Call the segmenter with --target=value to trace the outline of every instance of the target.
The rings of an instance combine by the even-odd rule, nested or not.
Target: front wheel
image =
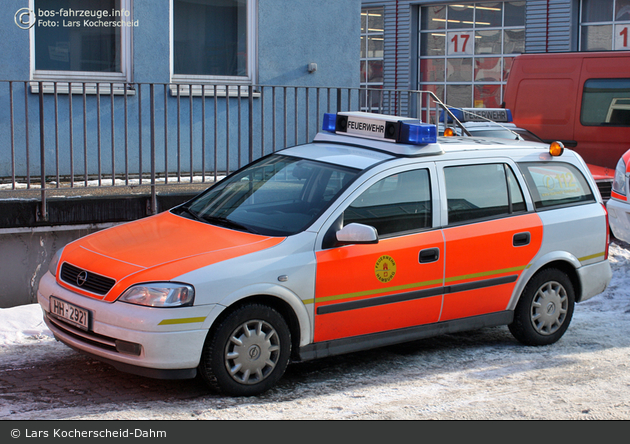
[[[575,299],[574,289],[571,281],[565,273],[555,268],[550,268],[539,272],[527,284],[515,309],[513,322],[509,325],[509,329],[515,338],[526,345],[546,345],[554,343],[560,339],[566,331],[570,323],[574,309]]]
[[[227,316],[209,335],[204,346],[199,368],[202,378],[213,388],[224,394],[235,396],[251,396],[259,394],[271,388],[282,376],[287,366],[291,352],[291,340],[290,331],[284,318],[274,309],[264,305],[252,304],[238,308]]]

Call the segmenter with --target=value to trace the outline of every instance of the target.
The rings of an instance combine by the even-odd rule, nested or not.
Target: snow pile
[[[42,310],[38,304],[31,304],[5,309],[0,309],[0,345],[26,344],[31,343],[35,340],[46,340],[54,338],[52,334],[43,321]]]

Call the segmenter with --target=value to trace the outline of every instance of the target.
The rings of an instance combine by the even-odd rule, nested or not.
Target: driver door
[[[438,321],[443,299],[444,240],[441,231],[432,229],[434,213],[431,188],[432,176],[429,168],[421,168],[388,175],[370,185],[344,209],[342,226],[358,223],[376,228],[379,239],[375,244],[328,245],[316,253],[317,263],[315,302],[315,342],[325,341],[404,328]]]

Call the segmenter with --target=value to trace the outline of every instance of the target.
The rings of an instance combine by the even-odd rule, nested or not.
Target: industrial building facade
[[[447,2],[399,0],[362,1],[361,85],[372,88],[384,88],[429,90],[450,105],[465,107],[496,107],[501,105],[513,58],[522,53],[546,53],[580,51],[626,51],[630,49],[630,0],[541,0],[480,2]]]

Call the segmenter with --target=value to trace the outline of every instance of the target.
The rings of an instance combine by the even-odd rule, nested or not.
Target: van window
[[[557,163],[523,163],[518,165],[521,167],[531,192],[537,209],[545,209],[551,207],[588,202],[594,202],[595,198],[589,185],[582,173],[575,166],[565,163]]]
[[[449,224],[459,223],[479,219],[504,216],[517,212],[525,211],[526,208],[522,192],[510,167],[499,163],[448,167],[444,169],[448,207],[448,220]]]
[[[581,123],[586,126],[630,126],[630,79],[590,79],[585,82],[584,87],[581,112]]]
[[[344,212],[344,225],[355,222],[375,227],[380,237],[409,231],[430,228],[432,224],[431,195],[429,173],[427,169],[419,169],[389,176],[377,182],[361,194]]]

